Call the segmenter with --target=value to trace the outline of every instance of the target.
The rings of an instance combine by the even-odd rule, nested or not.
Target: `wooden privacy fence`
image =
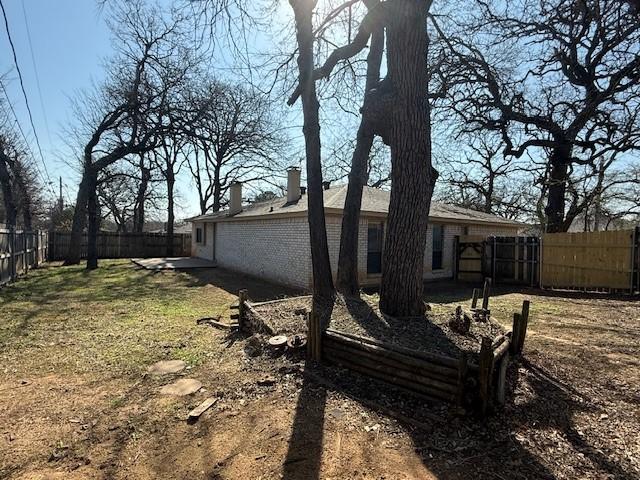
[[[97,237],[97,244],[98,258],[139,258],[162,257],[167,256],[166,233],[126,233],[100,232]],[[68,252],[71,236],[71,232],[50,232],[49,239],[49,260],[63,260]],[[191,234],[173,234],[173,257],[190,256],[191,244]],[[87,236],[85,232],[81,240],[81,258],[87,258]]]
[[[8,228],[0,228],[0,286],[13,281],[20,275],[27,273],[29,269],[35,268],[41,263],[45,262],[47,258],[48,240],[48,233],[45,231],[27,231]]]
[[[594,290],[619,290],[633,293],[640,289],[640,268],[639,261],[640,229],[627,230],[571,233],[555,233],[545,234],[542,239],[542,264],[540,286],[550,288],[560,288]]]
[[[640,227],[634,229],[613,231],[544,234],[542,238],[534,237],[499,237],[461,236],[456,239],[455,279],[463,281],[477,282],[490,277],[494,284],[520,284],[545,288],[599,291],[622,291],[631,293],[640,292]]]

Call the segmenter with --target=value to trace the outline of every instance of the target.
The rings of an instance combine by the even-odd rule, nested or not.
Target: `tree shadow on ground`
[[[595,473],[616,479],[632,478],[634,470],[630,462],[616,459],[595,443],[599,439],[587,436],[574,424],[577,416],[596,412],[597,407],[576,389],[561,381],[544,368],[524,357],[509,366],[506,405],[501,408],[494,403],[492,415],[483,419],[471,411],[461,417],[449,406],[420,399],[390,385],[329,364],[317,365],[307,362],[296,410],[285,467],[285,478],[320,478],[321,467],[324,414],[329,395],[337,394],[348,397],[384,416],[396,418],[412,439],[415,450],[426,469],[443,478],[460,479],[518,479],[586,476]],[[368,312],[360,299],[351,299],[346,302],[349,310],[357,310],[357,317],[368,319],[361,326],[376,336],[390,334],[398,326],[388,324],[388,318],[380,319],[372,309]],[[434,412],[441,420],[435,420]]]
[[[286,470],[294,476],[285,478],[320,478],[318,468],[322,452],[320,427],[327,397],[334,394],[348,397],[375,411],[381,416],[395,418],[412,439],[415,449],[426,469],[442,479],[555,479],[559,469],[569,476],[585,474],[581,464],[586,461],[592,463],[594,469],[610,478],[621,479],[632,478],[632,466],[619,464],[589,442],[573,425],[572,418],[577,412],[588,411],[591,407],[573,393],[572,389],[525,360],[520,366],[510,369],[509,406],[502,410],[498,410],[485,420],[472,415],[460,417],[449,414],[449,407],[436,403],[429,403],[397,390],[392,386],[337,367],[327,365],[317,366],[308,364],[303,389],[298,400],[297,413],[292,433],[292,442],[297,446],[290,452],[297,452],[302,447],[307,449],[306,458],[313,457],[314,468],[298,471],[293,468]],[[553,457],[553,445],[548,452],[531,442],[535,439],[526,436],[546,435],[555,430],[564,438],[563,452]],[[526,401],[513,404],[514,396],[521,396],[524,390],[528,392]],[[553,432],[545,444],[554,443]],[[584,459],[575,458],[575,451],[584,455]],[[442,421],[434,421],[435,415],[440,417]],[[307,436],[311,425],[312,436]],[[295,453],[286,458],[297,458]]]
[[[448,355],[454,358],[459,358],[462,352],[449,338],[440,326],[430,321],[426,316],[407,318],[397,318],[384,315],[375,309],[363,298],[354,296],[344,297],[344,303],[351,317],[365,336],[406,348],[421,350],[425,349]]]
[[[209,285],[217,287],[222,289],[233,295],[237,295],[239,290],[244,289],[248,289],[250,298],[258,302],[299,295],[301,294],[301,290],[272,283],[259,278],[231,271],[220,267],[210,268],[184,270],[183,272],[187,279],[189,287],[200,287]]]
[[[323,448],[324,425],[327,393],[325,388],[312,381],[305,374],[301,389],[298,395],[294,418],[286,456],[283,465],[283,478],[294,480],[320,479],[321,464]],[[326,329],[330,322],[335,304],[333,300],[326,303],[318,302],[314,298],[314,310],[320,317],[319,321],[322,331]],[[308,358],[305,363],[305,369],[314,367],[314,362]]]

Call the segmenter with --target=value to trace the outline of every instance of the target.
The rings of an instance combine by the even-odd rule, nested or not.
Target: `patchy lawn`
[[[446,408],[421,404],[380,385],[336,368],[306,368],[303,358],[248,357],[243,351],[247,340],[196,323],[197,318],[222,316],[227,321],[238,288],[248,287],[254,300],[265,300],[294,292],[218,269],[182,273],[141,271],[127,261],[108,261],[91,273],[80,267],[49,267],[30,272],[28,277],[0,291],[0,478],[154,478],[204,478],[208,479],[281,478],[461,478],[640,478],[640,305],[637,300],[590,295],[497,291],[490,306],[495,317],[507,327],[525,297],[533,301],[524,362],[510,372],[513,388],[508,394],[510,405],[486,422],[449,416]],[[469,303],[471,287],[429,285],[427,295],[435,312],[449,312],[459,303]],[[189,397],[160,396],[159,387],[183,376],[203,382],[205,389]],[[182,374],[165,376],[146,375],[147,366],[161,359],[184,359],[189,366]],[[188,411],[210,395],[218,402],[192,426],[185,421]]]

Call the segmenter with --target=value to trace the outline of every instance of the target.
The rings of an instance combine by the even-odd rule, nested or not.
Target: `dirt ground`
[[[80,268],[54,266],[31,272],[28,277],[0,291],[0,478],[123,479],[315,479],[442,479],[640,478],[640,304],[638,300],[595,295],[497,291],[492,301],[492,313],[505,327],[526,297],[532,302],[529,334],[522,363],[510,371],[509,406],[485,421],[457,417],[440,405],[428,405],[341,369],[307,364],[303,357],[247,356],[249,340],[196,322],[201,316],[228,318],[238,288],[246,287],[254,300],[265,300],[295,293],[218,269],[188,273],[150,273],[123,262],[105,262],[99,270],[88,273]],[[425,295],[436,313],[445,313],[459,304],[469,304],[472,286],[429,285]],[[205,387],[186,398],[160,395],[160,387],[182,377],[199,379]],[[161,359],[183,359],[188,368],[179,374],[158,377],[146,374],[147,366]],[[211,395],[218,400],[195,424],[185,421],[189,410]]]

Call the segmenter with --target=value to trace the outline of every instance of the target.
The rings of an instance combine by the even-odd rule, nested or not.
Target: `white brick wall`
[[[216,224],[215,247],[217,265],[239,271],[275,282],[302,288],[310,288],[312,279],[308,225],[306,217],[274,219],[239,222],[221,222]]]
[[[312,287],[312,273],[310,253],[308,225],[306,217],[246,221],[222,222],[215,224],[215,259],[218,265],[272,281],[308,290]],[[465,225],[444,224],[443,268],[433,272],[431,267],[432,259],[433,225],[428,226],[424,265],[424,280],[453,277],[454,259],[454,236],[465,234]],[[380,223],[380,218],[361,218],[360,223],[358,254],[359,277],[362,284],[376,284],[379,280],[380,276],[366,274],[367,254],[367,226],[369,221]],[[326,221],[329,252],[334,281],[337,271],[342,217],[328,216]],[[192,254],[200,258],[214,259],[214,224],[206,223],[206,244],[195,244],[195,229],[197,224],[193,223]],[[517,235],[517,230],[511,227],[468,226],[466,233],[470,235]]]

